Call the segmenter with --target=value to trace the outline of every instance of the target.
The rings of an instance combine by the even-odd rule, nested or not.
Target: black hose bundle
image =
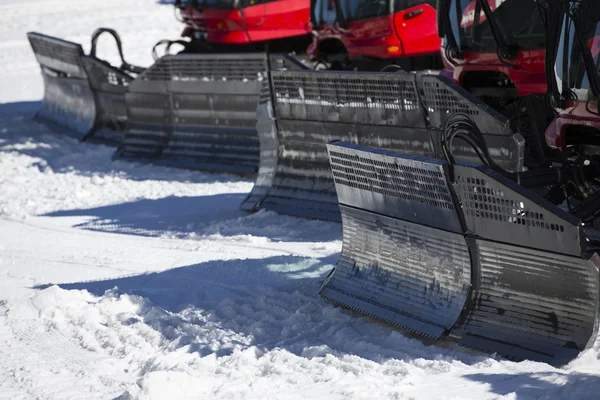
[[[455,139],[460,139],[467,143],[475,152],[483,164],[487,166],[496,172],[514,181],[520,185],[531,188],[536,187],[541,187],[561,183],[564,178],[561,168],[552,167],[548,168],[513,173],[506,170],[499,166],[492,158],[487,147],[484,136],[476,125],[467,114],[457,113],[449,117],[444,126],[444,131],[442,135],[441,142],[442,150],[445,158],[451,166],[457,163],[452,152],[452,144]]]
[[[458,113],[451,115],[446,122],[444,128],[441,140],[442,150],[447,161],[451,164],[456,163],[451,146],[454,139],[458,138],[463,140],[472,147],[482,162],[484,164],[495,170],[498,169],[504,171],[501,167],[497,166],[489,154],[483,135],[477,126],[466,114]]]

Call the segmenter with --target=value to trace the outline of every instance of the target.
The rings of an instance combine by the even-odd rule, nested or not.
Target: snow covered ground
[[[117,28],[123,35],[126,55],[131,63],[150,64],[150,46],[160,38],[176,38],[181,28],[173,17],[171,6],[152,0],[103,0],[73,1],[0,0],[0,399],[265,399],[596,399],[600,397],[600,343],[563,369],[532,362],[516,363],[445,344],[432,345],[407,336],[390,327],[331,306],[317,296],[318,287],[336,260],[341,248],[340,225],[291,218],[265,212],[249,216],[237,209],[253,182],[228,175],[212,175],[123,162],[110,162],[112,148],[84,143],[55,134],[30,119],[43,92],[39,70],[25,37],[25,31],[36,30],[87,44],[90,33],[101,25]],[[102,49],[108,55],[112,48],[108,42]]]

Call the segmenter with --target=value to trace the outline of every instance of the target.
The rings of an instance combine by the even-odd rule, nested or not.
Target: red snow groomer
[[[592,1],[476,0],[440,0],[437,7],[439,36],[443,39],[442,54],[446,67],[440,75],[399,72],[364,73],[341,71],[270,71],[271,97],[264,101],[258,129],[261,142],[261,166],[256,185],[241,208],[248,210],[266,208],[293,215],[343,221],[343,247],[339,262],[321,287],[321,295],[330,301],[431,338],[449,337],[462,345],[518,359],[532,359],[559,365],[570,361],[592,344],[597,333],[600,280],[598,269],[600,194],[600,130],[597,22],[599,5]]]
[[[436,1],[409,0],[312,0],[312,15],[313,29],[317,32],[308,53],[314,58],[321,60],[332,69],[354,69],[364,71],[378,71],[390,65],[396,65],[407,71],[431,69],[441,69],[440,42],[436,27]]]
[[[186,25],[181,37],[191,39],[187,44],[187,52],[261,52],[267,50],[276,53],[291,53],[304,54],[312,39],[310,21],[310,0],[195,0],[187,1],[177,0],[176,5],[182,21]]]
[[[190,51],[263,51],[267,48],[271,52],[304,54],[309,44],[307,33],[312,29],[312,42],[307,54],[314,60],[323,61],[329,69],[379,70],[391,64],[395,64],[407,70],[434,68],[441,68],[440,39],[437,35],[435,1],[409,0],[313,0],[309,3],[305,0],[278,0],[274,1],[254,0],[213,0],[206,2],[196,0],[177,2],[181,17],[186,26],[182,36],[192,38],[188,45]]]
[[[302,55],[314,35],[319,55],[330,68],[379,68],[383,65],[409,62],[410,66],[438,65],[440,58],[422,57],[420,51],[427,53],[440,42],[429,34],[435,31],[435,10],[428,4],[416,5],[410,2],[384,0],[373,19],[367,11],[371,6],[371,1],[339,2],[339,23],[312,31],[311,16],[318,17],[321,1],[313,2],[313,14],[309,0],[208,0],[204,1],[176,1],[175,6],[186,26],[183,39],[160,41],[154,49],[155,64],[146,69],[132,66],[124,61],[118,68],[95,57],[95,44],[90,55],[85,55],[80,45],[36,33],[29,34],[31,44],[42,68],[45,82],[45,95],[38,117],[80,138],[115,142],[119,144],[115,157],[144,160],[181,167],[241,173],[255,173],[259,163],[259,144],[256,132],[256,108],[261,88],[267,98],[267,69],[308,70],[305,56],[302,61],[290,56],[274,55],[270,63],[267,52]],[[327,57],[328,51],[337,52],[331,28],[340,34],[340,42],[348,45],[349,62],[333,62],[337,56]],[[113,34],[122,57],[120,39],[114,30],[101,29],[94,36],[93,43],[103,31]],[[178,55],[169,55],[174,44],[184,46]],[[157,52],[164,45],[167,55],[158,58]],[[380,16],[381,6],[388,11]],[[356,7],[364,12],[354,13]]]
[[[28,33],[31,45],[41,66],[45,84],[45,92],[38,118],[78,138],[117,143],[118,147],[114,157],[149,161],[179,167],[250,174],[255,173],[258,167],[259,145],[256,133],[256,107],[261,89],[266,83],[266,72],[270,67],[266,49],[285,53],[304,52],[311,40],[309,0],[281,0],[270,2],[255,0],[232,1],[214,0],[210,1],[176,2],[175,6],[186,25],[184,32],[188,39],[160,41],[154,48],[155,63],[148,68],[134,67],[124,61],[119,35],[111,29],[100,29],[93,35],[91,52],[87,56],[80,45],[37,33]],[[103,33],[111,34],[115,39],[123,64],[115,67],[96,57],[96,42]],[[273,56],[272,67],[294,69],[307,68],[292,56]],[[177,55],[168,54],[175,43],[185,48]],[[159,58],[157,54],[162,46],[166,47],[166,55]]]
[[[483,3],[489,14],[497,15],[496,19],[488,21],[479,0],[463,0],[459,3],[443,0],[437,6],[438,28],[436,32],[437,41],[457,25],[463,33],[457,39],[462,47],[446,44],[440,53],[447,65],[441,76],[416,74],[392,70],[377,73],[332,71],[274,71],[270,73],[270,105],[263,102],[258,131],[261,142],[261,166],[257,182],[242,208],[251,211],[265,208],[284,213],[312,218],[340,220],[340,212],[326,146],[327,142],[337,140],[393,150],[410,150],[411,155],[441,155],[439,139],[445,123],[445,107],[460,110],[484,108],[485,112],[475,113],[500,165],[511,170],[521,169],[526,158],[528,166],[546,162],[549,151],[543,143],[544,129],[555,113],[544,101],[546,90],[544,70],[544,24],[538,14],[538,5],[530,0],[519,6],[516,0],[505,2],[490,1]],[[499,32],[501,22],[519,40],[511,45]],[[479,161],[477,155],[468,145],[459,148],[470,161]],[[523,148],[524,137],[530,139]],[[431,5],[423,3],[420,7],[425,8]]]
[[[343,222],[343,251],[336,267],[323,284],[320,294],[333,302],[435,339],[448,336],[462,345],[518,359],[529,359],[563,365],[593,344],[598,328],[599,295],[600,201],[600,114],[598,110],[600,87],[598,40],[600,33],[600,3],[593,1],[451,1],[440,5],[440,28],[449,75],[455,78],[463,90],[440,77],[414,76],[416,108],[430,120],[421,134],[427,146],[397,148],[390,151],[344,142],[329,143],[328,150]]]

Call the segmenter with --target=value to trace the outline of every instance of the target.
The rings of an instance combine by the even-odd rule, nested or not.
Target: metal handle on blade
[[[395,64],[391,64],[387,65],[381,69],[381,72],[404,72],[404,70],[399,65]]]
[[[170,50],[172,45],[176,44],[180,44],[186,48],[188,47],[190,43],[186,41],[182,40],[173,40],[163,39],[156,43],[152,50],[152,56],[155,61],[157,61],[161,57],[158,55],[157,48],[160,46],[164,45],[165,47],[165,55],[171,55]]]
[[[99,38],[102,34],[107,33],[111,35],[114,39],[116,43],[118,52],[122,63],[120,69],[134,73],[141,73],[146,69],[141,67],[132,65],[125,61],[123,52],[122,47],[122,43],[120,37],[117,32],[113,29],[109,28],[98,28],[92,35],[90,56],[96,58],[96,51],[97,43]]]

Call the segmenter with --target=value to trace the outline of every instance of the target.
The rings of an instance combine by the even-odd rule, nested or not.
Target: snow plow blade
[[[129,84],[133,79],[129,72],[114,67],[95,57],[95,42],[102,33],[108,32],[114,35],[120,50],[121,46],[116,32],[106,28],[99,28],[92,37],[92,51],[90,55],[85,55],[81,45],[34,32],[27,33],[30,44],[41,67],[45,89],[41,107],[36,116],[41,121],[53,128],[82,140],[91,139],[95,141],[115,144],[121,141],[127,118],[127,111],[125,101],[125,93]],[[136,71],[142,71],[140,67],[127,66]]]
[[[495,161],[507,169],[514,171],[522,166],[523,138],[510,132],[508,121],[472,95],[442,76],[405,73],[324,71],[285,71],[270,71],[270,96],[263,98],[259,107],[257,128],[261,145],[261,157],[259,173],[255,186],[240,208],[247,211],[256,211],[263,208],[286,214],[310,218],[339,221],[341,218],[328,159],[326,143],[337,140],[429,157],[441,155],[440,139],[445,121],[450,112],[464,111],[469,113],[483,132]],[[477,157],[470,147],[457,145],[455,152],[462,161],[477,161]]]
[[[252,174],[257,171],[259,159],[259,144],[256,131],[256,111],[260,92],[267,79],[268,59],[265,53],[251,54],[200,54],[168,55],[161,58],[131,83],[126,98],[129,114],[129,123],[125,137],[114,157],[152,162],[156,164],[183,168],[243,174]],[[287,66],[297,64],[288,60]],[[276,56],[281,60],[287,56]]]
[[[457,164],[451,167],[443,160],[376,149],[339,142],[327,144],[343,222],[343,249],[338,263],[321,288],[321,295],[332,302],[429,337],[438,338],[449,335],[462,345],[520,360],[529,359],[562,366],[591,346],[597,333],[600,257],[585,250],[585,238],[580,221],[526,189],[486,167],[472,164]]]

